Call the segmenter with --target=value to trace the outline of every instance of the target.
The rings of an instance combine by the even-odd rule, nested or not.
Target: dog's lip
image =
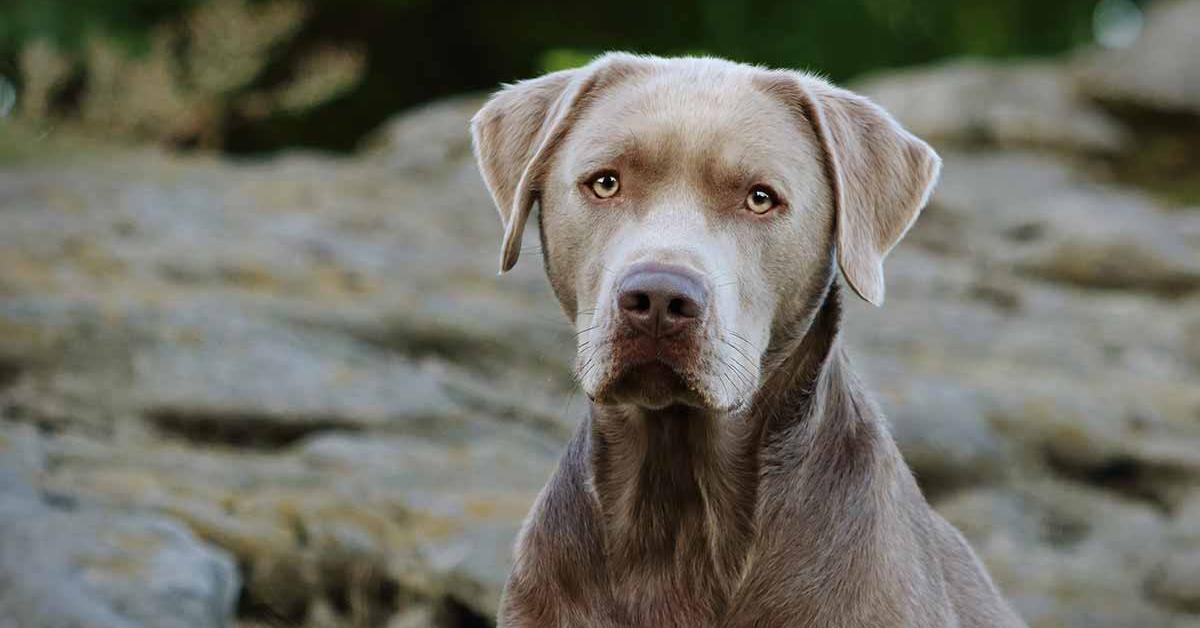
[[[635,360],[627,360],[615,365],[612,371],[611,381],[615,381],[619,380],[637,370],[650,370],[660,367],[678,377],[686,383],[687,379],[684,370],[671,361],[658,356],[649,356],[644,358]]]
[[[665,398],[667,405],[681,405],[700,408],[707,407],[706,401],[707,397],[693,374],[671,362],[657,357],[626,363],[615,369],[594,394],[588,396],[593,401],[610,401],[621,402],[623,397],[639,395],[628,395],[622,392],[623,385],[627,383],[627,378],[639,375],[643,378],[654,378],[659,380],[651,385],[676,387],[676,390]]]
[[[632,352],[613,362],[611,372],[611,378],[614,382],[624,377],[634,370],[651,368],[658,366],[671,372],[684,381],[688,381],[688,370],[681,360],[655,352]]]

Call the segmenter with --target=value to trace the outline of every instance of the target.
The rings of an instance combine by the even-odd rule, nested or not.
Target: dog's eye
[[[592,191],[598,198],[605,199],[610,198],[617,194],[620,188],[619,178],[613,173],[606,173],[597,176],[592,180],[591,187]]]
[[[775,196],[769,189],[764,186],[759,185],[752,188],[749,193],[746,199],[746,205],[749,210],[757,214],[764,214],[776,207],[778,202]]]

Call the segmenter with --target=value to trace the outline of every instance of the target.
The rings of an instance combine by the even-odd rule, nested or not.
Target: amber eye
[[[596,176],[591,183],[591,188],[593,192],[598,198],[605,199],[615,196],[620,188],[619,178],[613,173],[606,173]]]
[[[749,210],[757,214],[764,214],[777,206],[778,202],[775,196],[769,189],[764,186],[755,186],[750,191],[746,199],[746,205]]]

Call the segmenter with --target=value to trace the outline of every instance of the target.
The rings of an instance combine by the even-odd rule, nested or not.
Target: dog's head
[[[832,277],[834,254],[846,280],[862,298],[879,305],[884,295],[882,260],[913,222],[926,201],[941,166],[937,154],[870,101],[807,74],[768,70],[712,59],[664,59],[611,53],[580,69],[558,72],[510,86],[493,96],[472,121],[474,143],[481,170],[505,224],[500,270],[509,270],[517,260],[526,220],[535,200],[539,202],[545,264],[553,289],[578,331],[577,374],[586,393],[597,403],[661,408],[675,403],[730,410],[747,401],[758,387],[767,350],[792,336]]]

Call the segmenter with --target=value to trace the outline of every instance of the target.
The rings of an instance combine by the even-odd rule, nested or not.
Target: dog
[[[499,263],[503,273],[516,264],[527,220],[535,203],[548,282],[577,333],[576,377],[591,406],[520,531],[497,622],[502,627],[990,628],[1023,626],[960,533],[929,508],[891,436],[883,416],[850,369],[839,336],[841,278],[858,296],[878,306],[885,298],[883,259],[916,220],[939,176],[940,157],[872,102],[807,73],[759,68],[711,58],[663,58],[610,52],[585,66],[513,84],[493,95],[471,121],[477,164],[505,225]]]

